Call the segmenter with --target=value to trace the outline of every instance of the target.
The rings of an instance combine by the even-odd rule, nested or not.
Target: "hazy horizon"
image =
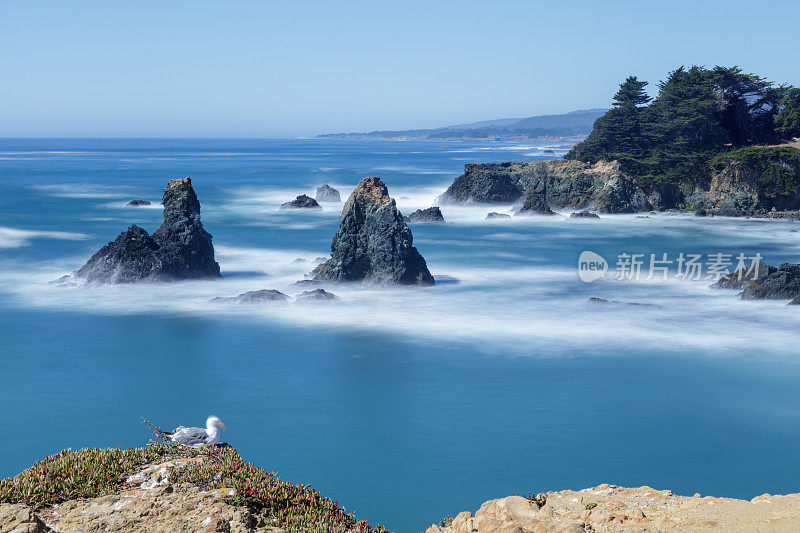
[[[120,4],[86,0],[66,4],[53,1],[4,3],[0,9],[0,43],[3,53],[3,104],[0,108],[0,137],[229,138],[285,138],[354,131],[422,129],[487,120],[564,113],[577,110],[607,107],[618,83],[631,73],[650,82],[651,93],[668,71],[684,64],[735,65],[780,83],[800,84],[800,68],[788,58],[800,9],[796,3],[777,2],[782,16],[756,28],[747,16],[752,4],[739,1],[699,5],[685,1],[656,6],[617,1],[614,8],[585,1],[566,5],[511,1],[484,4],[407,2],[399,4],[305,2],[301,4],[188,2]]]

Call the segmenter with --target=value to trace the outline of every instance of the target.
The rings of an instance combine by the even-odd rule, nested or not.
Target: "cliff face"
[[[512,203],[520,200],[527,195],[536,200],[537,212],[546,212],[541,204],[557,207],[578,208],[592,208],[604,213],[626,213],[651,210],[652,206],[645,192],[620,171],[619,165],[615,162],[600,162],[593,165],[577,161],[565,160],[511,162],[465,165],[465,170],[439,198],[441,203]]]
[[[340,227],[333,239],[331,247],[332,256],[316,273],[315,279],[321,281],[355,281],[379,284],[432,285],[434,281],[422,256],[414,246],[412,233],[383,182],[377,177],[363,178],[345,204],[340,219]]]
[[[601,161],[593,165],[575,160],[562,160],[467,164],[465,170],[439,198],[441,203],[512,203],[521,201],[533,207],[520,210],[546,213],[544,205],[563,208],[592,209],[602,213],[628,213],[685,207],[715,215],[736,216],[796,217],[800,206],[800,151],[791,147],[764,147],[744,149],[727,153],[724,158],[715,161],[709,182],[698,184],[694,189],[666,185],[643,188],[622,172],[619,163]]]
[[[163,194],[164,221],[160,228],[150,236],[144,229],[134,225],[98,251],[74,275],[89,282],[100,283],[123,283],[147,280],[170,280],[215,277],[220,277],[219,265],[215,260],[211,234],[204,230],[200,217],[200,205],[189,177],[181,179],[169,180]]]

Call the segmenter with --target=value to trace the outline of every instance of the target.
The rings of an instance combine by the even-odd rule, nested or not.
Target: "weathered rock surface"
[[[768,275],[776,272],[777,270],[774,266],[764,263],[758,263],[758,266],[750,271],[750,267],[744,267],[722,277],[716,282],[709,287],[719,289],[732,289],[741,290],[752,283],[761,281]]]
[[[523,205],[515,215],[528,215],[532,214],[551,215],[556,215],[549,206],[547,202],[546,180],[536,180],[529,185],[525,192],[523,199]]]
[[[216,297],[211,300],[215,302],[224,302],[240,304],[246,304],[287,301],[289,297],[287,295],[276,290],[271,290],[264,289],[260,290],[246,292],[234,297]]]
[[[340,192],[326,183],[321,186],[317,187],[315,195],[318,202],[340,202],[341,200]]]
[[[593,165],[577,161],[561,160],[512,162],[465,165],[465,170],[439,198],[441,202],[461,203],[470,202],[495,203],[513,203],[523,198],[528,190],[539,206],[543,203],[554,207],[591,208],[604,213],[628,213],[652,210],[652,206],[645,192],[620,171],[619,163],[599,162]]]
[[[777,270],[765,276],[761,279],[746,286],[742,294],[742,298],[747,300],[762,299],[782,299],[791,300],[800,294],[800,264],[782,263]]]
[[[146,206],[151,205],[151,202],[147,200],[139,199],[135,199],[130,201],[125,205],[130,206]]]
[[[170,480],[173,471],[183,467],[187,462],[204,460],[199,458],[178,459],[148,466],[128,480],[128,489],[116,493],[89,499],[70,500],[35,512],[28,506],[19,504],[0,504],[0,533],[31,533],[82,533],[112,531],[139,533],[199,532],[210,533],[222,532],[239,533],[258,531],[278,533],[284,530],[259,521],[245,508],[226,503],[223,499],[235,495],[235,489],[205,490],[198,485],[184,484],[173,485]]]
[[[322,289],[315,289],[313,290],[305,291],[299,294],[295,297],[297,301],[329,301],[338,299],[338,297],[334,294],[326,291]]]
[[[461,512],[446,526],[431,526],[425,533],[500,533],[591,532],[595,533],[618,532],[657,533],[725,531],[730,532],[787,532],[800,530],[800,493],[783,496],[761,495],[749,501],[726,498],[677,496],[667,490],[656,490],[649,487],[627,488],[604,484],[599,486],[578,491],[568,490],[541,494],[531,499],[515,496],[485,502],[473,515],[469,512]]]
[[[151,237],[143,228],[133,225],[93,255],[85,265],[75,272],[74,276],[95,283],[122,283],[149,280],[167,281],[185,279],[220,277],[219,265],[214,259],[214,252],[211,235],[205,231],[200,219],[200,204],[192,187],[190,178],[169,180],[163,196],[164,223]]]
[[[489,212],[485,217],[487,220],[492,219],[501,219],[510,218],[509,214],[494,212]]]
[[[297,196],[294,200],[282,204],[281,209],[309,209],[321,208],[320,204],[313,198],[312,198],[304,194]]]
[[[315,275],[314,279],[321,281],[354,281],[379,284],[431,285],[435,282],[422,256],[414,246],[412,233],[396,206],[395,200],[389,196],[387,188],[378,177],[367,177],[362,180],[345,203],[340,220],[340,227],[333,239],[331,247],[332,256]]]
[[[443,215],[439,207],[431,207],[424,210],[420,209],[413,212],[405,218],[408,222],[422,223],[438,223],[445,222]]]
[[[569,217],[570,219],[585,218],[600,218],[599,215],[598,215],[587,210],[581,210],[583,211],[575,212],[571,213]]]

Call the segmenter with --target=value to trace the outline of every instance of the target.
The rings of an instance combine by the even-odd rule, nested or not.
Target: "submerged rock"
[[[133,225],[93,255],[85,265],[75,272],[74,276],[90,282],[109,283],[121,283],[151,280],[169,281],[173,280],[220,277],[219,265],[214,259],[214,252],[211,235],[205,231],[200,220],[200,204],[192,187],[190,178],[169,180],[163,196],[164,221],[161,227],[151,236],[141,227]]]
[[[340,220],[340,227],[333,239],[331,246],[332,256],[313,277],[320,281],[356,281],[380,284],[431,285],[435,283],[422,256],[413,245],[413,236],[397,207],[394,199],[389,196],[387,188],[378,177],[367,177],[362,180],[345,203]]]
[[[147,200],[139,199],[135,199],[130,201],[125,205],[130,206],[146,206],[151,205],[151,202]]]
[[[282,204],[280,209],[286,209],[321,208],[320,204],[313,198],[312,198],[304,194],[296,197],[296,199]]]
[[[777,270],[767,275],[761,279],[746,286],[742,294],[742,299],[750,300],[759,299],[794,299],[800,292],[800,264],[782,263]]]
[[[268,290],[264,289],[262,290],[246,292],[234,297],[217,297],[211,300],[214,302],[225,302],[241,304],[259,303],[281,301],[287,301],[289,297],[287,295],[276,290]]]
[[[599,215],[598,215],[587,210],[581,210],[583,211],[575,212],[571,213],[569,217],[570,219],[583,218],[600,218]]]
[[[406,220],[410,222],[423,223],[436,223],[445,222],[443,215],[439,207],[432,207],[422,210],[417,210],[406,217]]]
[[[340,192],[329,185],[325,184],[317,188],[315,196],[318,202],[341,202]]]
[[[490,219],[501,219],[510,218],[509,214],[494,212],[490,212],[486,215],[485,219],[489,220]]]
[[[757,268],[750,272],[749,267],[740,268],[734,272],[721,277],[718,281],[711,285],[710,288],[721,289],[732,289],[741,290],[751,284],[762,280],[767,276],[777,271],[774,266],[764,263],[759,263]]]
[[[315,290],[305,291],[299,294],[295,297],[297,301],[328,301],[338,299],[338,296],[332,293],[328,292],[323,289],[313,289]]]

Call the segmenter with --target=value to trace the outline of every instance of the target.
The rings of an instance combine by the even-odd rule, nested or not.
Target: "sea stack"
[[[332,256],[317,272],[314,279],[321,281],[358,281],[368,283],[388,285],[434,285],[434,279],[427,267],[425,260],[414,246],[412,234],[394,200],[390,197],[386,185],[377,177],[367,177],[361,181],[345,203],[340,220],[340,227],[333,239],[331,247]]]
[[[135,224],[93,255],[85,265],[75,272],[75,277],[97,283],[124,283],[142,281],[165,281],[220,277],[219,265],[215,260],[211,234],[205,231],[200,220],[200,204],[191,184],[191,179],[187,178],[169,180],[163,194],[164,221],[160,228],[151,235]]]
[[[340,192],[326,183],[321,186],[317,187],[315,196],[318,202],[340,202],[341,200]]]

